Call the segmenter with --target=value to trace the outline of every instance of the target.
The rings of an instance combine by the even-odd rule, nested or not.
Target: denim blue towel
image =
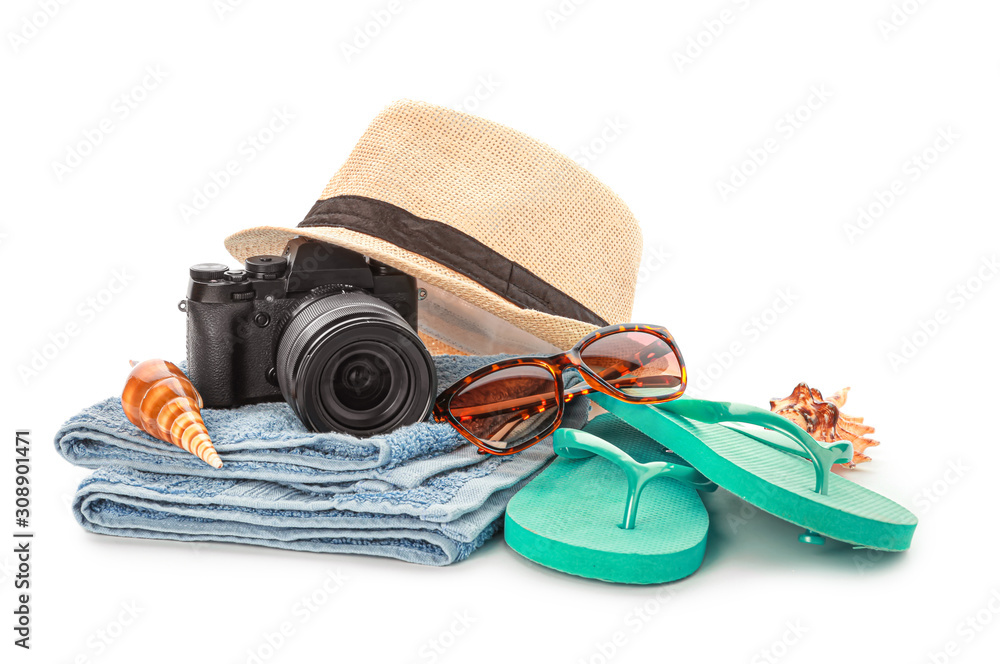
[[[444,565],[465,558],[498,530],[498,521],[512,495],[552,457],[549,440],[513,456],[482,456],[450,426],[425,421],[365,440],[336,433],[316,434],[306,430],[284,402],[260,404],[229,410],[203,410],[203,417],[224,465],[219,471],[175,446],[149,437],[126,420],[116,397],[90,407],[67,421],[56,435],[56,448],[67,461],[97,471],[81,483],[73,505],[75,518],[88,531],[112,535],[196,541],[238,542],[307,551],[359,553],[388,556],[422,564]],[[440,389],[497,357],[438,356],[436,360]],[[587,400],[574,400],[567,409],[567,422],[579,425],[586,421]]]

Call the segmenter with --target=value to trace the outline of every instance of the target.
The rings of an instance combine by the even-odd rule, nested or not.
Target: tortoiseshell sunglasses
[[[550,435],[561,423],[566,403],[577,395],[597,391],[629,403],[664,403],[683,395],[687,379],[684,361],[670,333],[665,328],[649,325],[627,324],[605,327],[589,334],[567,352],[547,357],[512,358],[478,369],[444,390],[437,399],[433,411],[435,420],[449,423],[484,453],[506,455],[521,451]],[[585,381],[564,389],[563,373],[566,368],[576,369]]]

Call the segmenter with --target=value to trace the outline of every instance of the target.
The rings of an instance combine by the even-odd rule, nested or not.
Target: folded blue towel
[[[67,421],[56,435],[56,450],[71,463],[98,470],[81,483],[72,507],[78,523],[91,532],[124,536],[201,541],[236,542],[307,551],[363,553],[440,566],[463,559],[495,533],[508,500],[553,455],[549,440],[518,454],[502,457],[480,455],[449,425],[423,422],[365,440],[337,433],[316,434],[306,430],[285,403],[258,404],[231,410],[203,410],[203,417],[224,465],[217,470],[173,445],[151,438],[126,420],[117,397],[92,406]],[[475,368],[496,361],[496,357],[438,356],[436,362],[441,390]],[[580,427],[586,420],[587,400],[573,400],[567,408],[567,419]]]

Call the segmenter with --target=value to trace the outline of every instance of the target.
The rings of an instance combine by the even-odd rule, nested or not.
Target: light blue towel
[[[424,564],[443,565],[463,559],[495,533],[507,502],[519,488],[553,456],[549,440],[513,456],[482,456],[449,425],[423,422],[366,440],[335,433],[310,434],[284,403],[259,404],[232,410],[204,410],[203,417],[224,465],[219,471],[175,446],[149,437],[126,420],[116,397],[90,407],[69,420],[56,435],[56,449],[71,463],[98,470],[82,482],[72,506],[77,520],[88,531],[112,535],[198,541],[238,542],[307,551],[348,552],[387,556]],[[436,360],[440,389],[497,357],[439,356]],[[567,421],[580,427],[586,420],[587,400],[573,400],[567,410]]]

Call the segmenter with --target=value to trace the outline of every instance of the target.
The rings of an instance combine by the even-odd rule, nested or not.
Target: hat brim
[[[429,284],[442,289],[560,349],[569,349],[581,338],[598,327],[592,324],[521,307],[496,294],[470,278],[425,257],[378,238],[351,230],[335,227],[318,227],[288,228],[272,226],[260,226],[238,232],[226,238],[225,247],[233,257],[241,262],[250,256],[266,254],[280,255],[290,239],[300,236],[336,245],[357,252],[393,267]],[[442,350],[431,347],[432,352]]]

